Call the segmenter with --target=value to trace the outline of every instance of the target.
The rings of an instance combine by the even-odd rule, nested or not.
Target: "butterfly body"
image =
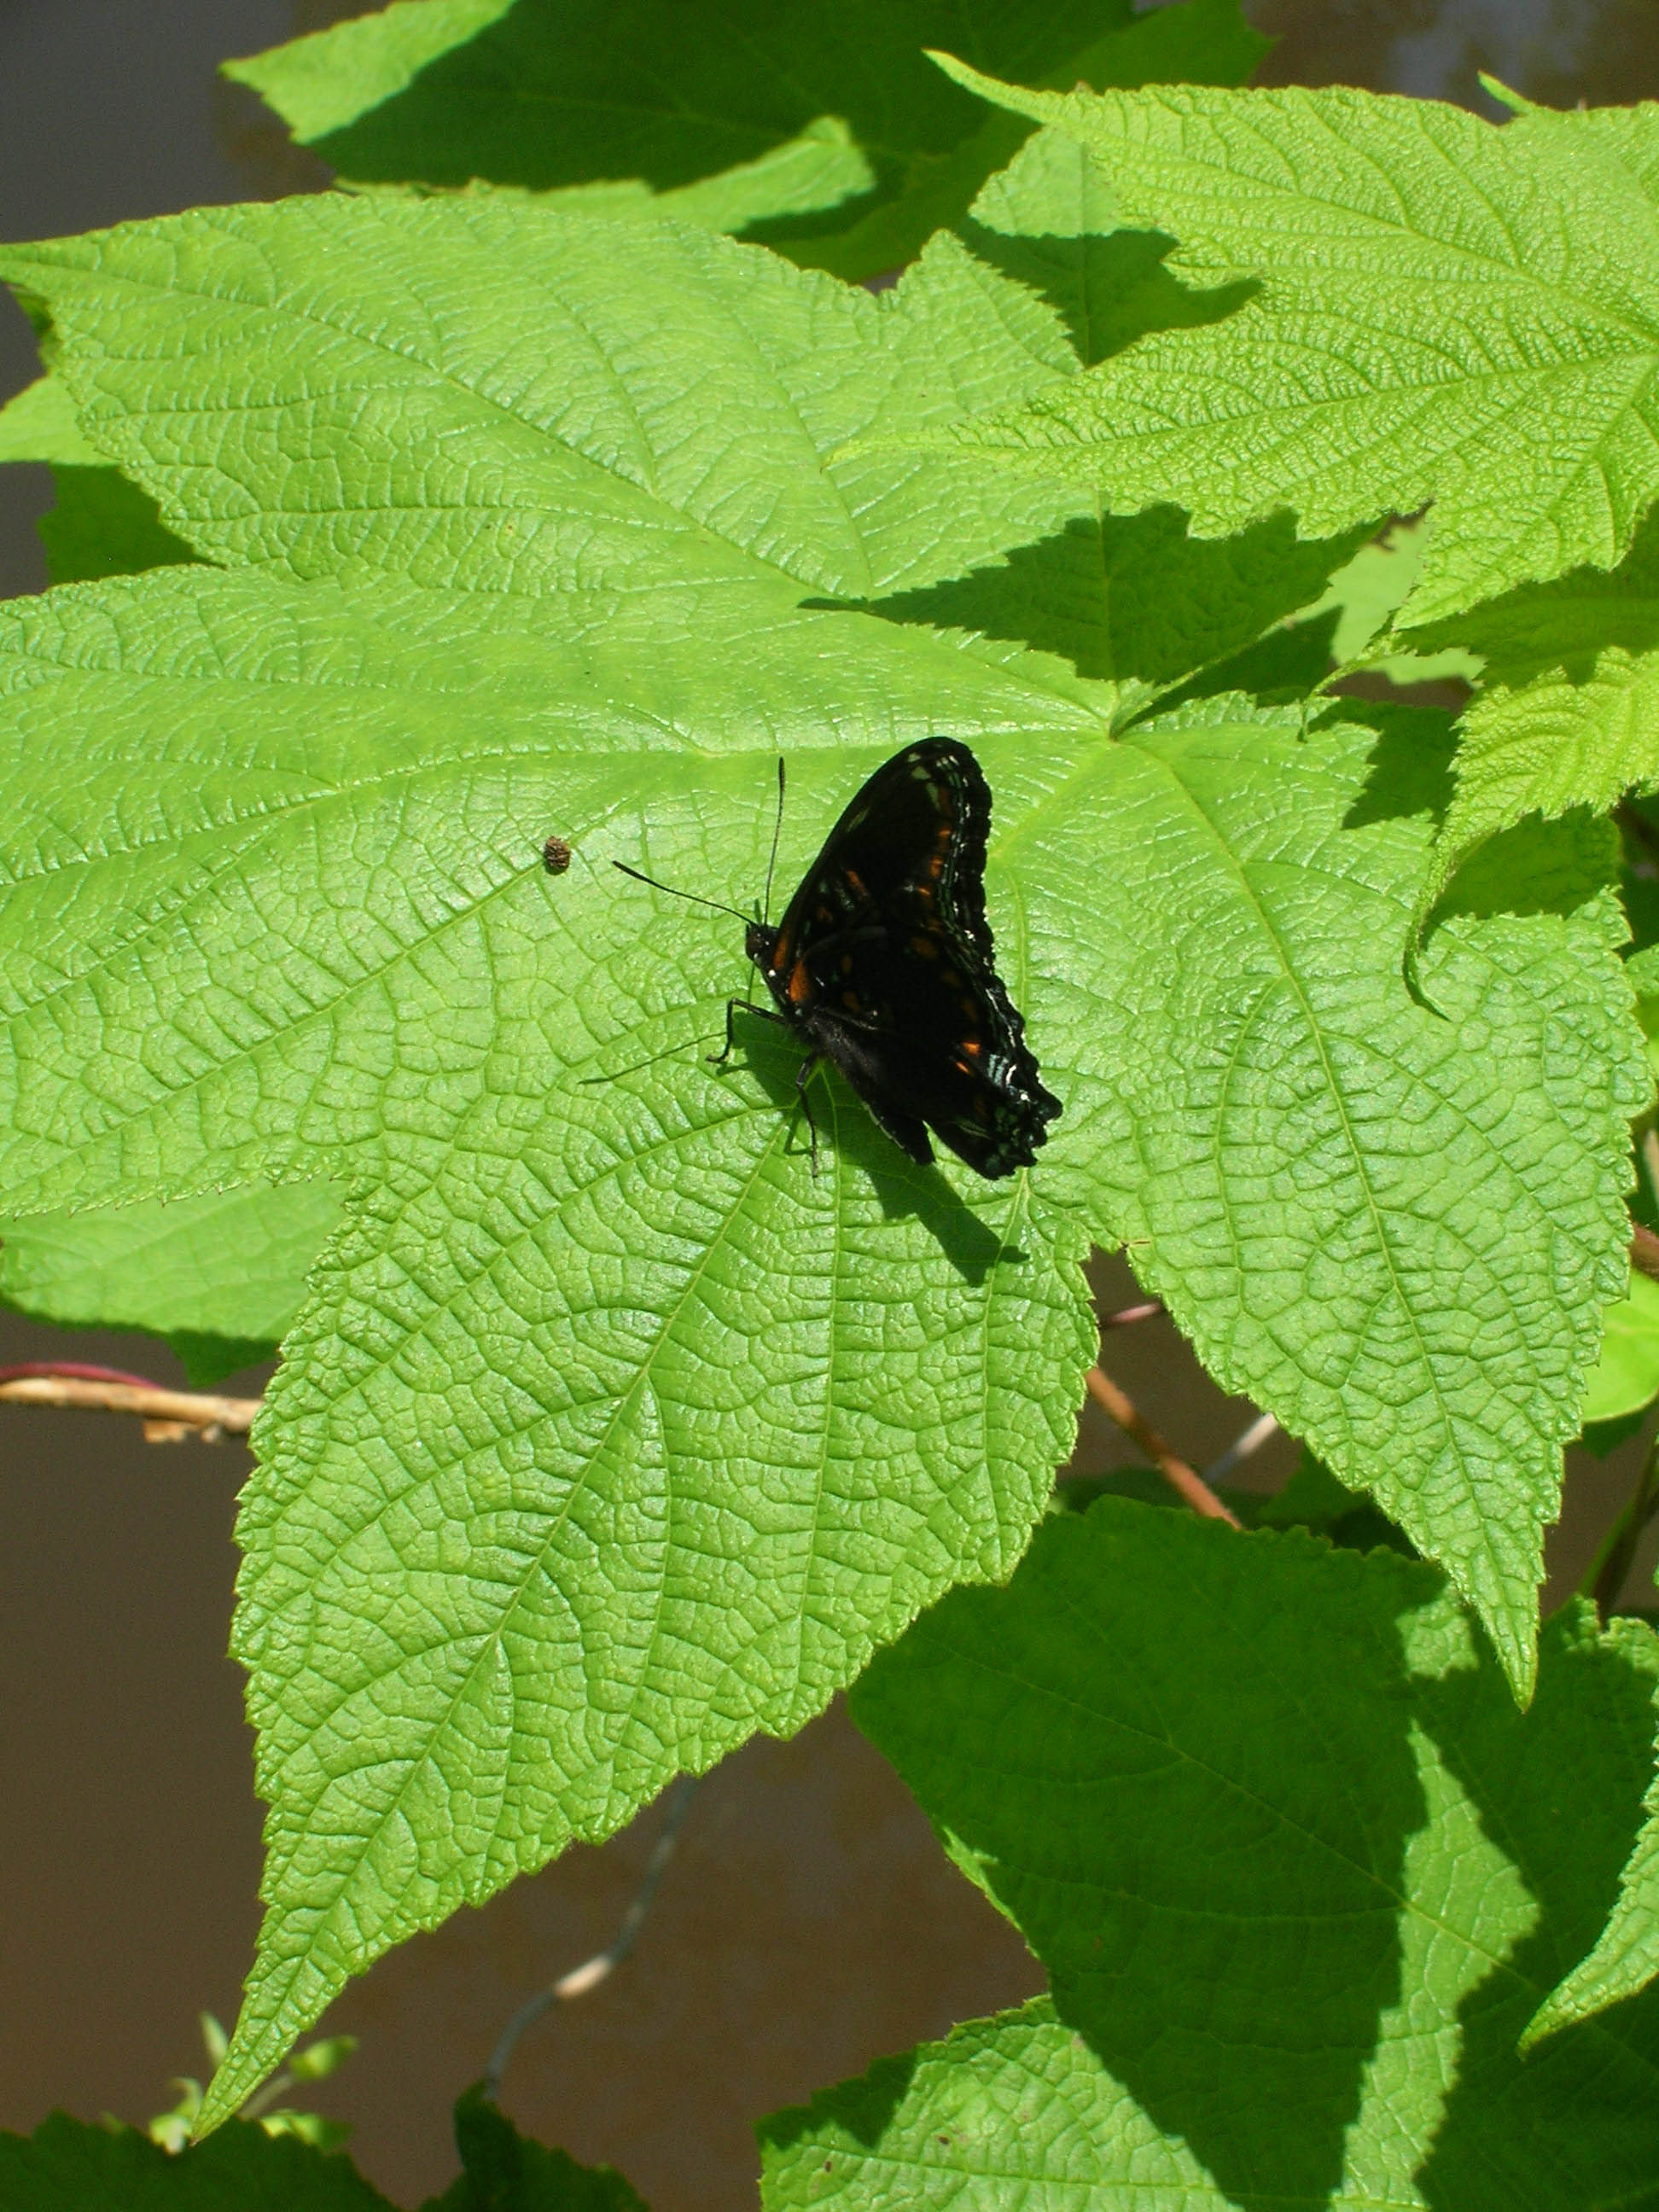
[[[772,1014],[808,1045],[801,1085],[820,1058],[834,1063],[886,1133],[919,1164],[933,1160],[928,1128],[979,1174],[994,1179],[1030,1164],[1061,1104],[1042,1085],[1018,1012],[997,974],[982,887],[991,807],[989,787],[971,750],[955,739],[934,738],[912,744],[878,768],[848,805],[776,926],[750,924],[744,948],[769,988]]]

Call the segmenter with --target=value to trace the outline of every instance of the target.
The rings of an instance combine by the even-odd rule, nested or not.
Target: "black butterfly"
[[[992,798],[981,769],[968,746],[939,738],[911,744],[876,769],[841,816],[776,927],[750,921],[744,951],[765,978],[774,1004],[728,1001],[723,1061],[732,1048],[732,1014],[741,1009],[786,1025],[809,1047],[796,1080],[817,1164],[817,1135],[805,1087],[819,1060],[830,1060],[899,1148],[920,1164],[933,1160],[927,1127],[980,1175],[994,1179],[1030,1164],[1062,1104],[1043,1086],[1018,1013],[996,973],[982,889]]]

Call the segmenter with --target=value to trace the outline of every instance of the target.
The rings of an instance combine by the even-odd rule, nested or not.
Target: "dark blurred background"
[[[206,2007],[230,2023],[256,1933],[259,1821],[237,1672],[224,1657],[234,1564],[230,1526],[247,1457],[239,1445],[147,1446],[131,1421],[0,1407],[0,2125],[27,2130],[53,2106],[142,2123],[172,2101],[168,2077],[206,2069],[195,2018]],[[625,2172],[658,2212],[708,2212],[753,2202],[751,2119],[967,2018],[1019,2000],[1042,1984],[1018,1937],[950,1868],[897,1781],[836,1709],[791,1742],[753,1741],[702,1786],[635,1957],[596,1994],[533,2028],[514,2060],[502,2100],[526,2130]],[[0,0],[0,236],[52,236],[199,204],[322,189],[329,179],[250,94],[216,79],[215,65],[364,9],[314,0]],[[325,2026],[362,2038],[358,2056],[304,2101],[353,2123],[355,2156],[388,2195],[410,2204],[454,2172],[447,2110],[524,1996],[608,1942],[642,1871],[661,1814],[654,1808],[603,1850],[583,1849],[390,1957],[339,2000]],[[1281,41],[1260,75],[1267,82],[1351,82],[1486,106],[1477,69],[1554,106],[1659,96],[1659,9],[1638,0],[1249,0],[1246,11]],[[1206,1382],[1167,1321],[1112,1333],[1108,1363],[1152,1421],[1198,1464],[1211,1461],[1252,1416]],[[1634,1480],[1638,1440],[1601,1463],[1575,1454],[1546,1603],[1570,1590]],[[46,470],[0,466],[0,596],[45,587],[33,519],[52,501]],[[0,1358],[92,1358],[183,1382],[165,1346],[130,1337],[68,1336],[0,1313]],[[0,401],[36,374],[29,330],[9,300],[0,300]],[[1092,1408],[1083,1416],[1076,1472],[1137,1457]],[[1253,1459],[1246,1480],[1275,1487],[1291,1465],[1282,1439]],[[1137,1295],[1125,1266],[1099,1267],[1104,1308]],[[1628,1588],[1652,1577],[1650,1546]],[[254,1393],[258,1372],[224,1387]]]

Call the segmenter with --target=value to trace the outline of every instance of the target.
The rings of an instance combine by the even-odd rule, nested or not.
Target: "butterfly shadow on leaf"
[[[1029,1256],[1022,1247],[1005,1243],[967,1204],[936,1165],[922,1167],[909,1160],[878,1127],[839,1074],[822,1062],[807,1085],[811,1109],[817,1124],[821,1170],[819,1187],[833,1194],[837,1176],[849,1170],[866,1175],[885,1220],[916,1219],[931,1234],[949,1261],[970,1285],[980,1287],[996,1267],[1024,1265]],[[759,1079],[770,1101],[791,1125],[784,1143],[787,1153],[805,1158],[811,1143],[795,1084],[803,1054],[799,1043],[751,1014],[738,1012],[732,1066],[744,1067]]]

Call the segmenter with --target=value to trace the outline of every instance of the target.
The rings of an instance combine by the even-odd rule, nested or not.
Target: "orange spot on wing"
[[[805,961],[797,963],[790,975],[787,988],[787,995],[792,1004],[801,1005],[810,1000],[812,989],[811,981]]]

